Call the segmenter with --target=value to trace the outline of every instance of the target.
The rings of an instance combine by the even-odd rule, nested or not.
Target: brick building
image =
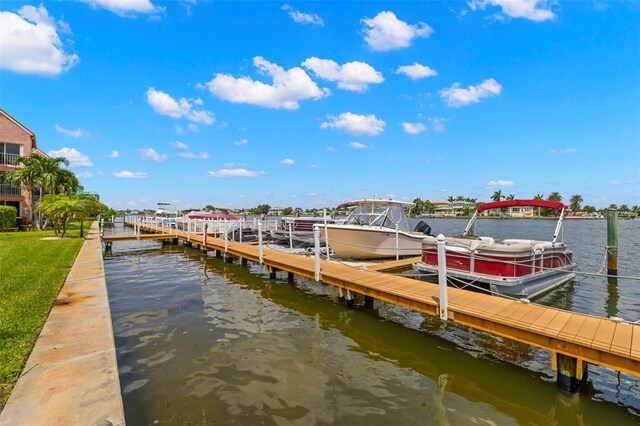
[[[0,174],[17,167],[13,165],[15,159],[20,156],[27,156],[31,154],[35,154],[47,156],[44,152],[40,151],[37,147],[36,138],[35,134],[2,109],[0,109]],[[31,202],[29,191],[25,188],[12,186],[4,184],[0,184],[0,205],[7,205],[16,207],[18,216],[23,216],[31,220],[33,212],[30,211]],[[37,196],[37,192],[33,195]]]

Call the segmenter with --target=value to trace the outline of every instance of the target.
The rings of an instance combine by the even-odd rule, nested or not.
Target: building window
[[[22,145],[9,143],[0,142],[0,164],[9,165],[14,164],[15,159],[20,156],[21,152]]]

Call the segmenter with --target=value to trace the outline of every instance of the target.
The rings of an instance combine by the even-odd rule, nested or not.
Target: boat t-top
[[[348,207],[355,207],[343,224],[329,224],[320,226],[320,231],[327,240],[330,248],[336,256],[345,259],[369,259],[414,256],[420,255],[422,248],[422,241],[431,229],[421,220],[416,227],[412,227],[405,212],[415,204],[393,200],[371,199],[362,199],[339,205],[337,209]]]

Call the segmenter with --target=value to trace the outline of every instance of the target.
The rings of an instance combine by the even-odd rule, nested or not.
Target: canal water
[[[239,266],[185,247],[151,242],[119,242],[105,261],[126,421],[133,425],[173,424],[308,425],[320,424],[371,425],[480,424],[591,425],[640,423],[640,386],[637,378],[590,365],[588,385],[581,393],[569,396],[557,390],[548,352],[425,316],[377,300],[373,309],[346,310],[339,302],[334,288],[303,280],[291,285],[284,276],[272,281],[259,265]],[[620,279],[615,287],[602,278],[580,277],[535,302],[598,316],[617,316],[629,321],[640,321],[640,281]],[[606,221],[565,221],[564,240],[574,249],[574,258],[582,272],[595,272],[602,266],[606,241]],[[476,234],[504,238],[550,238],[556,223],[543,220],[480,220]],[[619,222],[619,275],[640,276],[640,267],[631,250],[640,244],[640,220]],[[429,219],[433,232],[448,235],[460,234],[466,222],[458,220]]]

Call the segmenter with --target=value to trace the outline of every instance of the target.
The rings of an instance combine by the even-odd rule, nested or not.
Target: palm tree
[[[510,194],[504,198],[507,200],[513,200],[515,199],[515,195],[514,194]]]
[[[492,200],[495,201],[499,201],[504,197],[501,192],[501,190],[498,190],[494,192],[494,193],[491,197]]]
[[[4,183],[14,186],[22,186],[29,192],[31,203],[30,209],[31,219],[32,221],[35,210],[36,198],[34,192],[38,190],[38,200],[42,197],[44,191],[52,193],[56,193],[70,191],[76,191],[80,186],[78,181],[73,173],[60,167],[60,162],[68,166],[69,162],[65,157],[57,157],[51,158],[33,154],[28,156],[20,156],[13,162],[17,167],[1,175],[0,180]],[[40,221],[36,224],[40,227]]]
[[[413,205],[410,211],[410,214],[417,215],[421,214],[423,206],[423,202],[421,198],[417,198],[413,200],[414,206]]]
[[[562,197],[559,192],[552,192],[547,198],[548,201],[555,201],[560,202],[562,201]]]
[[[455,201],[454,197],[453,196],[449,196],[447,199],[447,201],[451,202]]]
[[[576,195],[572,195],[570,199],[570,209],[573,213],[575,215],[578,210],[580,210],[580,205],[583,201],[583,197],[581,195],[577,194]]]
[[[532,198],[535,200],[542,200],[544,199],[544,195],[542,194],[537,194]],[[540,216],[540,207],[538,207],[537,210],[537,216]]]

